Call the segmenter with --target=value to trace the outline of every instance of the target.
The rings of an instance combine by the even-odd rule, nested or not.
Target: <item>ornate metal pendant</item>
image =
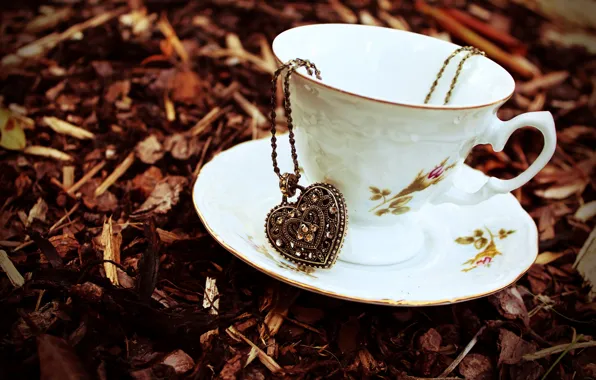
[[[314,183],[303,190],[295,203],[289,203],[285,201],[271,210],[266,219],[265,232],[272,246],[284,257],[296,263],[313,267],[328,268],[334,264],[342,247],[347,230],[347,217],[345,200],[342,195],[334,186],[323,183]]]

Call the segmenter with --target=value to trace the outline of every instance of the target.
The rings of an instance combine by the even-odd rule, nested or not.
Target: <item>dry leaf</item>
[[[100,178],[94,178],[96,179],[91,179],[80,188],[80,192],[82,196],[85,206],[91,209],[96,209],[101,212],[105,212],[112,211],[116,210],[119,204],[118,200],[114,194],[109,191],[105,191],[104,193],[97,197],[95,196],[95,192],[97,188],[102,182]]]
[[[183,351],[179,349],[170,353],[163,359],[161,363],[173,367],[175,371],[178,375],[184,374],[194,368],[195,364],[194,360],[187,354]]]
[[[237,353],[237,354],[227,361],[219,374],[218,379],[225,380],[236,380],[238,372],[244,367],[244,362],[243,358],[246,356],[241,353]]]
[[[0,268],[5,272],[9,279],[11,283],[14,287],[20,287],[24,285],[24,278],[16,268],[4,250],[0,250]]]
[[[49,238],[50,243],[55,247],[57,252],[60,257],[64,258],[71,252],[78,251],[80,245],[76,239],[73,234],[69,233],[64,233],[66,234],[53,236]]]
[[[467,380],[489,380],[493,378],[492,374],[493,366],[490,359],[484,355],[472,353],[467,355],[462,361],[459,365],[458,369],[460,374]]]
[[[37,339],[37,345],[40,368],[40,380],[78,380],[91,379],[80,360],[73,349],[64,339],[46,334],[42,334]]]
[[[426,351],[433,352],[438,352],[441,346],[442,338],[440,334],[433,328],[431,328],[419,338],[419,344],[422,349]]]
[[[135,213],[150,212],[157,214],[166,214],[172,207],[178,203],[180,193],[187,184],[188,182],[186,178],[181,176],[168,176],[157,184],[151,194]]]
[[[135,149],[137,157],[143,162],[147,164],[153,164],[159,160],[164,156],[165,152],[161,144],[155,135],[150,135],[142,141],[138,143]]]
[[[46,220],[46,214],[48,210],[48,206],[45,201],[41,198],[39,198],[35,205],[32,207],[30,211],[28,216],[26,225],[29,226],[33,221],[35,219],[45,222]]]
[[[164,147],[166,151],[170,152],[173,157],[179,160],[183,160],[184,161],[188,159],[192,156],[199,153],[201,150],[202,144],[198,137],[189,136],[181,134],[174,134],[166,138],[164,143]]]
[[[104,250],[103,255],[103,259],[113,261],[120,264],[120,248],[122,240],[122,236],[120,232],[116,234],[113,233],[112,219],[110,218],[107,223],[104,223],[101,238],[101,244]],[[111,263],[105,261],[104,266],[106,277],[115,285],[119,285],[117,267]]]
[[[141,174],[137,175],[132,181],[132,185],[134,189],[140,190],[144,197],[148,197],[154,189],[157,183],[164,179],[161,171],[158,167],[152,166]]]
[[[538,256],[535,262],[535,264],[544,265],[548,264],[552,262],[565,255],[567,253],[563,252],[559,253],[547,251],[540,254]]]
[[[596,201],[592,201],[584,204],[580,207],[578,209],[574,215],[575,218],[583,222],[586,222],[591,219],[596,215]]]
[[[346,353],[353,352],[358,347],[357,338],[360,328],[360,324],[358,319],[354,317],[350,317],[348,321],[342,324],[339,331],[338,344],[339,348],[342,353]]]
[[[0,108],[0,147],[10,150],[21,150],[25,148],[26,144],[26,137],[22,126],[18,119],[14,117],[10,111],[6,109]]]
[[[536,190],[536,195],[546,199],[565,199],[569,197],[574,194],[581,194],[584,190],[587,184],[585,180],[578,177],[576,180],[570,183],[565,184],[561,185],[556,185],[552,186],[545,190]]]
[[[498,363],[499,365],[504,364],[516,364],[520,362],[525,354],[536,352],[536,346],[525,341],[509,330],[501,329],[499,336],[499,346],[501,351],[499,356]]]
[[[196,73],[189,69],[186,69],[177,71],[173,78],[171,87],[172,89],[171,97],[174,102],[193,103],[197,101],[201,92],[201,81]]]
[[[51,8],[51,12],[45,13],[36,17],[29,22],[25,27],[25,31],[31,33],[35,33],[46,30],[51,29],[55,27],[60,23],[67,20],[71,17],[73,13],[71,8],[66,7],[58,10]]]
[[[592,300],[596,295],[596,228],[594,228],[578,254],[574,266],[586,282],[590,284],[592,289],[590,295]]]
[[[489,301],[496,307],[502,316],[508,319],[521,319],[527,326],[529,323],[529,319],[528,312],[521,296],[516,287],[510,287],[489,297]]]
[[[209,309],[209,314],[216,315],[218,314],[219,306],[219,292],[216,285],[216,279],[211,277],[207,277],[203,299],[203,308]]]
[[[24,153],[43,157],[56,159],[62,161],[73,161],[73,157],[59,150],[52,148],[40,146],[28,146],[23,151]]]

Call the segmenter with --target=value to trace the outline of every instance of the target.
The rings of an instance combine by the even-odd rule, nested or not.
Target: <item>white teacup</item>
[[[405,261],[421,250],[424,239],[417,212],[424,205],[448,202],[460,205],[473,205],[498,194],[507,193],[524,185],[546,165],[556,149],[556,133],[552,115],[548,112],[528,112],[509,121],[498,120],[496,112],[513,94],[515,81],[506,70],[486,57],[474,56],[465,62],[447,107],[442,104],[463,53],[454,58],[444,73],[429,104],[424,104],[424,99],[445,59],[460,46],[448,42],[419,34],[379,27],[344,24],[321,24],[293,28],[282,33],[273,41],[273,51],[280,63],[299,58],[311,60],[321,71],[322,81],[310,76],[301,68],[292,77],[291,97],[299,162],[304,169],[306,180],[313,182],[323,181],[335,185],[345,195],[350,221],[347,240],[339,260],[368,265],[385,265]],[[544,147],[539,156],[528,169],[513,179],[504,180],[492,177],[478,191],[470,193],[453,186],[452,179],[474,146],[488,143],[497,151],[501,151],[512,132],[526,126],[536,127],[544,136]]]

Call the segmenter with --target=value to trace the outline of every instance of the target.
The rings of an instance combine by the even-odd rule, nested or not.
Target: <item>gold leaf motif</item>
[[[370,200],[374,200],[373,201],[381,199],[383,196],[380,194],[375,194],[371,196],[370,199]]]
[[[391,203],[389,206],[391,208],[395,208],[406,204],[414,197],[410,196],[405,197],[399,198],[392,202]]]
[[[489,241],[485,238],[479,238],[481,239],[477,239],[474,243],[474,247],[477,249],[482,249],[488,242]]]
[[[484,231],[480,229],[476,229],[474,232],[474,236],[476,237],[480,237],[483,236]]]
[[[382,195],[385,196],[387,196],[391,194],[391,191],[388,189],[383,189],[382,191]]]
[[[380,216],[389,212],[389,209],[380,209],[375,212],[375,215]]]
[[[372,186],[369,187],[369,188],[372,193],[376,194],[380,194],[381,192],[379,188]]]
[[[395,215],[400,215],[405,213],[409,211],[411,209],[408,207],[400,207],[392,210],[391,213]]]
[[[472,237],[460,237],[456,239],[455,242],[459,244],[470,244],[474,242],[474,238]]]

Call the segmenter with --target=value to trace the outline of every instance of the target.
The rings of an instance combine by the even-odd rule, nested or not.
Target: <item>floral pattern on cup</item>
[[[316,269],[304,266],[297,265],[292,263],[288,263],[278,260],[275,256],[276,254],[271,252],[268,247],[264,244],[259,244],[255,242],[253,237],[249,235],[245,236],[239,236],[246,242],[254,249],[276,263],[280,268],[288,269],[294,271],[306,274],[308,276],[314,278],[318,278],[312,274]]]
[[[461,271],[467,272],[481,266],[489,267],[495,257],[502,254],[498,249],[495,242],[495,236],[486,226],[485,229],[489,234],[485,237],[483,229],[477,229],[474,231],[472,236],[465,236],[457,238],[455,242],[459,244],[466,245],[472,244],[474,248],[481,251],[472,258],[462,264],[466,267]],[[516,231],[514,230],[510,230],[500,229],[497,237],[502,240]]]
[[[382,201],[369,210],[379,216],[386,214],[401,215],[411,210],[407,205],[413,198],[412,194],[423,190],[442,181],[445,173],[455,167],[456,163],[445,166],[450,158],[445,158],[443,161],[428,172],[421,170],[416,177],[410,184],[395,195],[391,196],[392,191],[388,189],[380,189],[374,186],[369,187],[372,194],[369,200],[376,201]]]

